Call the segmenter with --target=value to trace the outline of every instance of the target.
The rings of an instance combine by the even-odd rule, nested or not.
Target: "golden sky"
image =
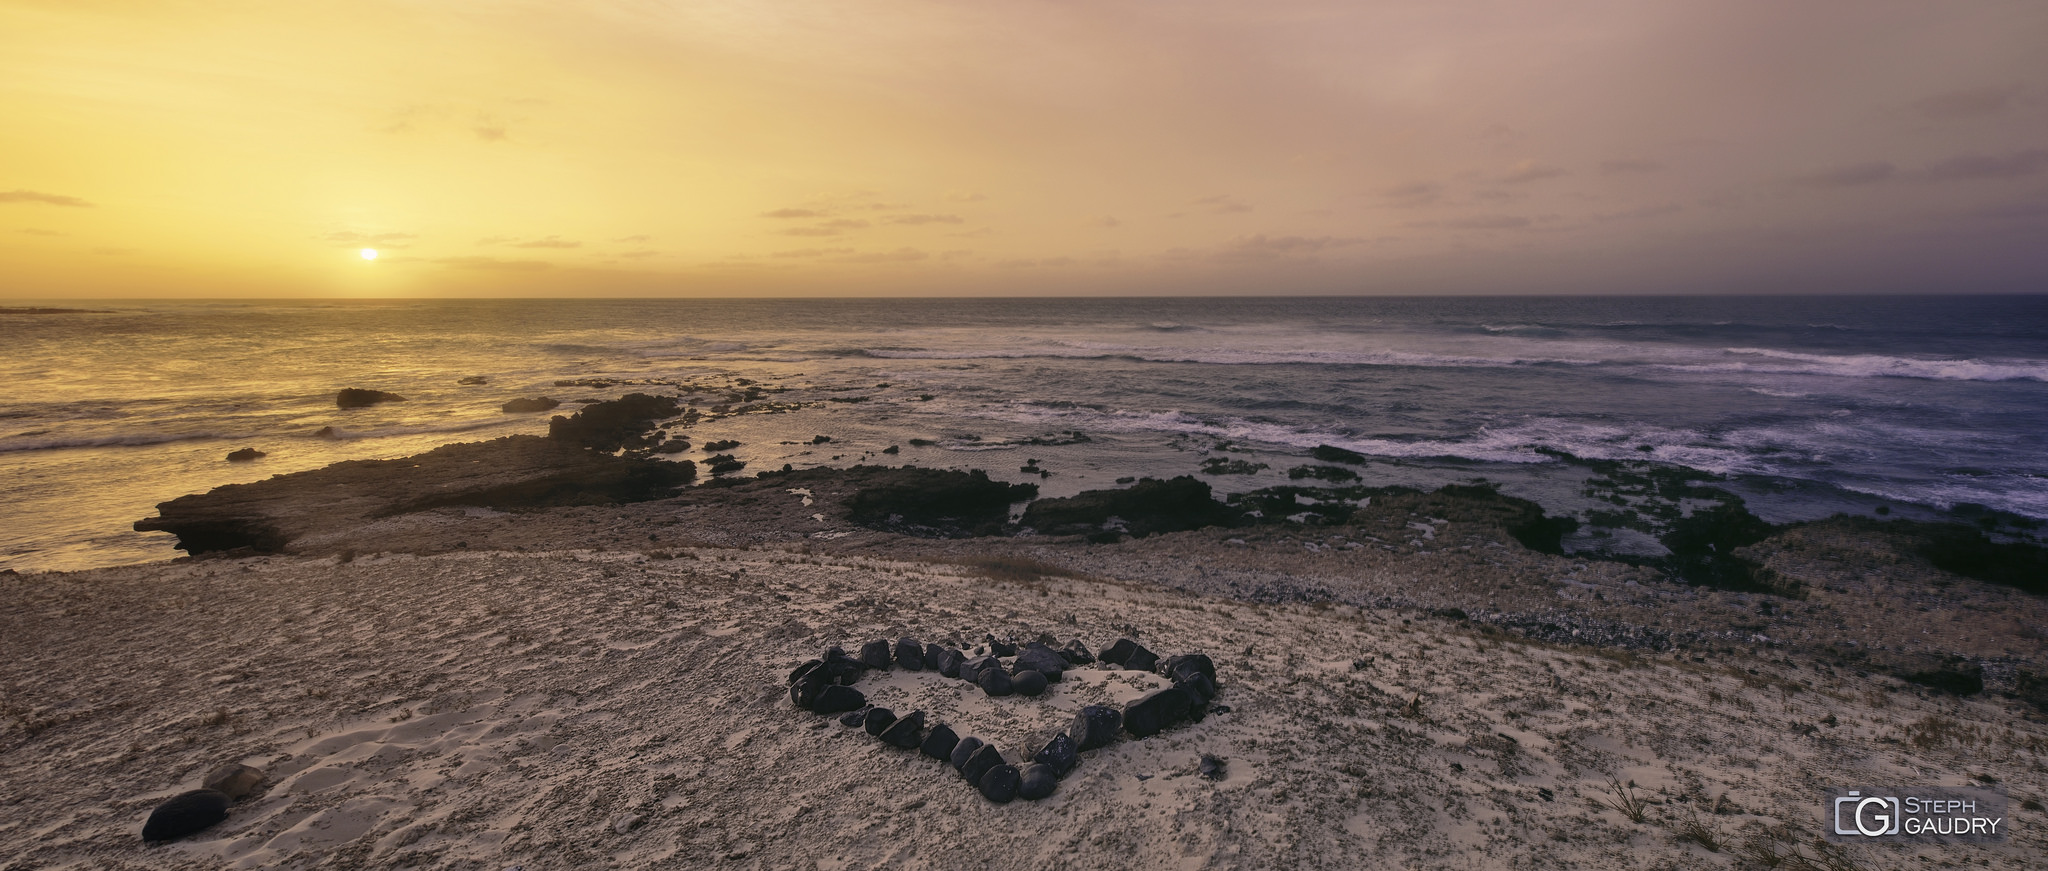
[[[698,2],[534,0],[0,0],[0,297],[1172,293],[1694,292],[2048,290],[2048,3],[1914,0],[1579,0],[1263,2]]]

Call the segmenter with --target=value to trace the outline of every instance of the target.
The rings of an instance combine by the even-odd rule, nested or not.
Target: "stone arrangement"
[[[1039,641],[1018,645],[988,637],[985,654],[970,657],[958,649],[905,637],[896,641],[876,640],[864,644],[855,656],[836,646],[793,670],[786,679],[791,699],[798,708],[824,715],[838,715],[843,726],[858,726],[883,743],[948,763],[986,798],[995,803],[1046,798],[1078,763],[1080,753],[1112,744],[1122,733],[1139,740],[1184,722],[1199,722],[1210,712],[1228,712],[1228,706],[1210,706],[1220,690],[1211,658],[1199,653],[1161,658],[1127,637],[1094,654],[1078,638],[1057,649]],[[1024,764],[1012,764],[997,746],[972,736],[961,736],[947,723],[927,724],[923,710],[898,715],[890,709],[870,705],[854,684],[868,671],[931,671],[975,684],[991,697],[1040,695],[1072,668],[1089,665],[1159,673],[1173,682],[1121,707],[1090,705],[1078,710],[1068,728],[1022,756]]]
[[[249,795],[265,776],[263,770],[239,763],[229,763],[214,770],[204,779],[202,788],[178,794],[158,805],[146,820],[142,832],[143,841],[153,843],[169,841],[202,831],[226,819],[231,804]]]

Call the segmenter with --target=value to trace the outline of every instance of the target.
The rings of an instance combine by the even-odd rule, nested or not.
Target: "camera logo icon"
[[[1876,837],[1900,834],[1903,814],[1900,799],[1890,796],[1861,796],[1858,791],[1849,791],[1848,795],[1834,799],[1834,834]]]

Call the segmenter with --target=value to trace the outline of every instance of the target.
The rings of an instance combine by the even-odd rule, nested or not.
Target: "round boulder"
[[[898,640],[894,649],[894,660],[897,665],[909,671],[921,671],[924,665],[923,644],[916,639],[905,637]]]
[[[1020,774],[1020,783],[1016,793],[1017,797],[1034,801],[1049,797],[1055,790],[1059,780],[1050,766],[1039,763],[1032,763],[1022,768]]]
[[[1016,798],[1021,784],[1021,776],[1017,767],[1009,764],[991,766],[977,782],[978,788],[982,795],[990,801],[1000,804],[1008,803]]]
[[[1029,697],[1034,697],[1040,695],[1047,689],[1048,679],[1046,675],[1034,670],[1025,670],[1017,673],[1011,679],[1012,688],[1014,692]]]
[[[974,754],[980,750],[984,743],[981,739],[970,736],[958,740],[949,755],[948,761],[956,770],[964,774],[967,764]]]
[[[171,840],[199,832],[224,820],[231,800],[227,794],[215,789],[200,789],[182,793],[167,800],[156,807],[147,819],[142,831],[142,837],[145,842],[159,842]]]
[[[920,709],[897,719],[880,733],[879,737],[885,744],[906,749],[914,749],[920,746],[924,738],[922,731],[926,716]]]
[[[1123,723],[1123,713],[1115,707],[1100,705],[1089,705],[1077,711],[1067,734],[1071,736],[1079,751],[1087,751],[1106,746],[1114,740]]]
[[[891,709],[878,707],[868,709],[862,724],[869,735],[878,737],[897,720]]]
[[[992,697],[1001,697],[1010,695],[1014,690],[1012,678],[999,667],[983,669],[978,675],[977,682],[986,694]]]
[[[855,710],[866,704],[864,694],[854,688],[838,684],[827,684],[817,695],[808,707],[816,713],[829,714]]]
[[[869,668],[877,670],[886,670],[890,667],[891,655],[890,643],[885,640],[876,640],[864,644],[858,657],[861,663]]]
[[[953,750],[961,740],[949,725],[942,723],[932,728],[920,747],[920,751],[923,755],[943,761],[949,761]]]
[[[968,759],[961,773],[970,783],[979,784],[983,776],[992,768],[1006,764],[999,747],[992,744],[982,744]]]

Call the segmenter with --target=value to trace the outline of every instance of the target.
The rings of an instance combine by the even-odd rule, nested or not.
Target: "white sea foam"
[[[2048,361],[2026,360],[1931,359],[1876,355],[1821,355],[1761,348],[1726,348],[1724,352],[1754,359],[1694,364],[1668,364],[1666,368],[1682,371],[1790,374],[1856,378],[1889,377],[1965,381],[2008,381],[2019,380],[2048,381]]]

